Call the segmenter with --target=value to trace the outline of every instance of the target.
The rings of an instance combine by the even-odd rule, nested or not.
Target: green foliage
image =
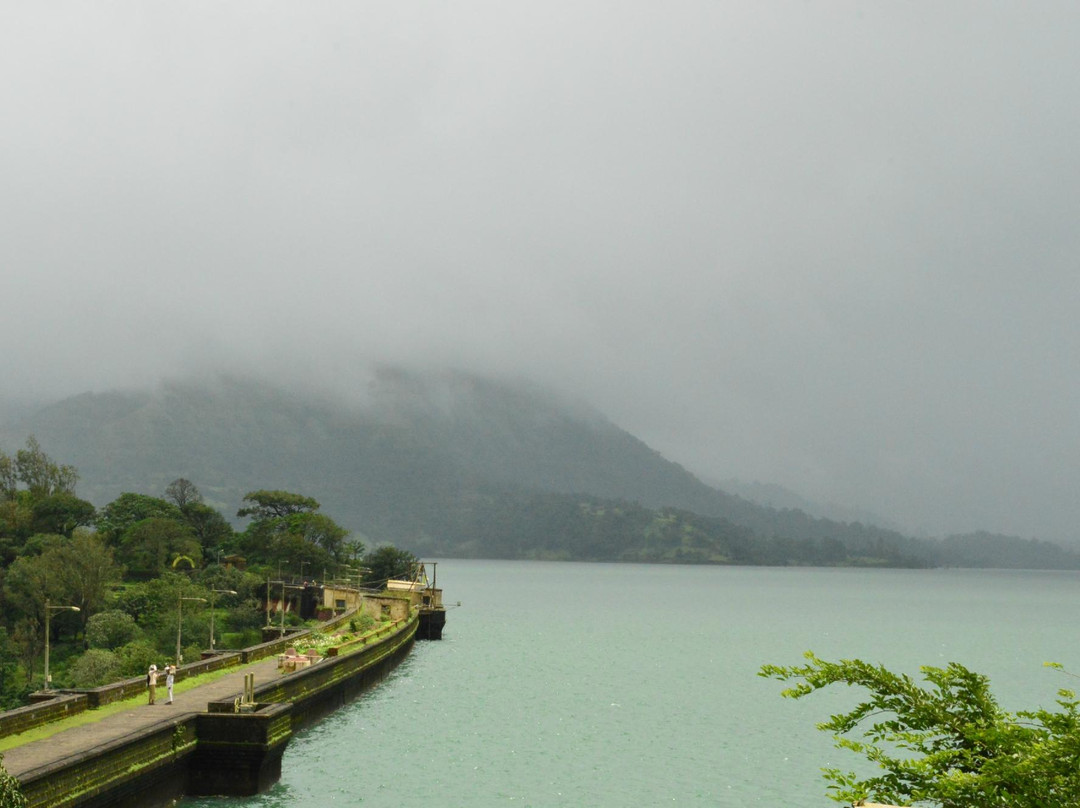
[[[92,504],[75,496],[71,492],[62,491],[37,500],[32,507],[33,531],[41,533],[55,533],[70,537],[76,527],[92,525],[96,517],[96,511]]]
[[[219,624],[229,631],[240,632],[250,629],[258,630],[265,624],[265,612],[259,608],[257,602],[253,600],[248,600],[229,610],[223,619],[218,618]]]
[[[121,679],[121,662],[117,654],[111,651],[99,648],[92,648],[84,653],[68,668],[67,675],[70,686],[78,688],[89,688],[96,687]]]
[[[216,643],[217,649],[241,649],[256,645],[262,642],[262,634],[260,628],[247,628],[242,631],[224,632]],[[260,620],[260,627],[263,621]]]
[[[239,516],[252,516],[253,520],[238,538],[239,547],[250,563],[264,564],[272,568],[283,563],[293,576],[303,567],[312,573],[325,567],[331,567],[345,558],[348,550],[344,541],[349,532],[327,516],[316,512],[320,504],[312,498],[284,491],[257,491],[248,493],[244,501],[252,503],[238,512]]]
[[[160,517],[150,517],[134,523],[121,534],[117,553],[118,559],[132,576],[143,577],[156,576],[168,569],[177,556],[191,557],[195,566],[201,562],[201,548],[190,527],[180,519]]]
[[[860,754],[879,768],[882,774],[865,778],[833,768],[823,770],[834,800],[847,803],[865,800],[901,805],[923,802],[948,808],[1027,808],[1080,805],[1080,704],[1072,691],[1059,690],[1057,712],[1042,709],[1012,713],[1002,710],[991,694],[987,678],[953,662],[944,668],[921,667],[926,686],[919,686],[912,677],[858,660],[824,661],[807,652],[807,664],[799,666],[764,665],[758,675],[797,683],[782,694],[797,699],[833,684],[861,687],[870,696],[851,710],[833,716],[817,727],[832,734],[837,746]]]
[[[182,509],[184,523],[188,526],[202,548],[205,556],[211,558],[216,558],[217,551],[230,548],[234,542],[234,532],[231,526],[220,512],[200,502],[189,502]]]
[[[151,608],[151,597],[146,582],[126,582],[114,595],[112,602],[113,607],[131,616],[137,624],[141,624]]]
[[[15,477],[22,483],[35,499],[42,499],[57,493],[73,493],[79,475],[73,466],[57,464],[43,451],[35,437],[29,436],[25,449],[17,451],[14,463]]]
[[[418,560],[415,555],[406,550],[400,549],[391,545],[387,545],[374,550],[363,558],[363,566],[368,570],[363,581],[367,585],[384,586],[388,579],[406,578],[410,576],[414,566]]]
[[[372,628],[375,624],[374,618],[365,611],[356,616],[349,621],[350,629],[353,633],[362,633]]]
[[[23,693],[27,688],[28,683],[25,669],[18,663],[18,649],[5,627],[0,626],[0,709],[8,709],[21,705]]]
[[[137,640],[127,644],[115,652],[120,662],[122,677],[128,677],[137,676],[146,672],[151,664],[159,664],[164,653],[145,640]]]
[[[15,777],[9,774],[3,764],[3,755],[0,753],[0,808],[27,808],[28,803],[21,791],[20,785]]]
[[[320,507],[319,502],[312,498],[290,492],[278,490],[259,490],[250,492],[243,497],[243,501],[248,504],[240,508],[236,515],[240,517],[252,517],[255,522],[273,518],[283,518],[296,514],[317,511]]]
[[[138,522],[148,519],[166,519],[183,522],[183,514],[177,506],[162,499],[134,493],[123,493],[103,508],[96,521],[97,531],[110,543],[117,542],[124,533]]]
[[[70,540],[62,536],[36,536],[29,543],[41,552],[37,555],[23,555],[12,564],[5,579],[5,596],[19,611],[40,622],[44,623],[44,605],[46,598],[56,605],[75,605],[81,609],[77,616],[67,612],[57,616],[57,625],[62,627],[72,622],[77,626],[103,607],[109,586],[119,578],[120,572],[113,561],[111,552],[94,533],[79,528]]]
[[[107,610],[94,615],[87,621],[85,634],[87,643],[91,648],[111,650],[127,644],[138,638],[141,633],[133,617],[124,611],[118,610]]]

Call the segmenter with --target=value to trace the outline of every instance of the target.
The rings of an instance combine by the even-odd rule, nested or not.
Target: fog
[[[811,498],[868,509],[907,527],[936,534],[980,528],[1052,539],[1073,538],[1080,514],[1078,451],[1080,187],[1080,7],[1074,4],[613,2],[465,2],[8,3],[0,16],[0,273],[0,399],[20,404],[207,371],[246,370],[291,383],[349,388],[373,361],[531,379],[589,402],[671,459],[712,480],[732,477],[781,484]]]

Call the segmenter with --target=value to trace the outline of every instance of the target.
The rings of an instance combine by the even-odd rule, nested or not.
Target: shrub
[[[6,769],[3,765],[3,755],[0,753],[0,808],[26,808],[28,804],[26,798],[22,793],[17,779],[8,773]]]
[[[94,615],[88,620],[86,630],[86,639],[90,648],[113,650],[135,640],[141,633],[133,617],[124,611],[116,610],[109,610]]]
[[[151,664],[160,664],[162,654],[155,647],[143,640],[136,640],[125,645],[116,652],[121,664],[121,675],[125,677],[134,676],[145,674]]]
[[[359,632],[363,632],[372,628],[376,622],[372,616],[365,611],[357,618],[353,618],[352,623],[357,623],[353,630]]]
[[[121,679],[121,662],[117,655],[111,651],[102,649],[90,649],[77,659],[68,669],[68,678],[73,687],[84,688],[97,687]]]

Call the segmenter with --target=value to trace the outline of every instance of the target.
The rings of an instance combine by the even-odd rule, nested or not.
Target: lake
[[[796,703],[779,697],[783,684],[754,675],[763,663],[796,664],[807,649],[829,659],[858,657],[907,672],[955,661],[989,675],[1004,708],[1052,706],[1058,688],[1072,686],[1068,677],[1041,664],[1052,660],[1080,672],[1074,626],[1080,574],[1038,571],[878,570],[672,566],[447,560],[438,564],[438,580],[450,609],[442,642],[418,642],[409,657],[374,690],[293,739],[284,755],[282,779],[269,793],[246,799],[182,801],[183,808],[326,805],[414,808],[436,806],[769,806],[775,808],[830,805],[819,770],[825,764],[858,769],[857,757],[833,749],[830,738],[813,725],[854,701],[854,691],[822,692]]]

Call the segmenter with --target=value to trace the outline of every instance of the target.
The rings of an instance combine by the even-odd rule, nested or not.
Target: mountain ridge
[[[765,507],[709,485],[588,406],[527,383],[508,383],[459,372],[420,373],[394,368],[376,368],[363,386],[341,394],[295,389],[258,379],[233,376],[166,381],[153,390],[85,393],[49,405],[0,432],[0,448],[14,448],[33,433],[51,455],[80,469],[79,494],[100,507],[126,490],[159,496],[177,476],[195,481],[209,502],[231,518],[245,492],[262,488],[292,490],[316,497],[333,517],[371,542],[390,541],[428,553],[536,557],[585,557],[598,560],[687,560],[717,563],[881,563],[908,566],[950,564],[948,546],[873,525],[817,518],[799,509]],[[997,553],[1017,566],[1029,554],[1049,559],[1045,546],[1013,544]],[[951,544],[967,566],[974,562],[972,540]],[[1055,555],[1054,564],[1080,566],[1080,555]]]

